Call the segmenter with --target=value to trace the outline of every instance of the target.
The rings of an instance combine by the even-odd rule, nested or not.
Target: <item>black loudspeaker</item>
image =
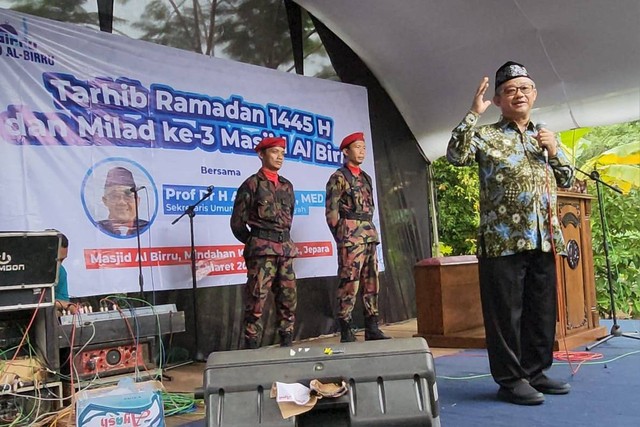
[[[44,231],[42,232],[0,232],[0,311],[18,310],[49,306],[54,305],[54,286],[58,280],[58,253],[61,239],[56,231]]]
[[[60,239],[57,232],[45,232],[0,232],[0,290],[13,286],[18,286],[22,288],[29,287],[53,286],[57,281],[57,261]]]
[[[383,427],[440,426],[438,398],[433,357],[425,340],[421,338],[410,338],[377,341],[345,343],[329,346],[307,343],[289,348],[269,348],[213,353],[209,356],[204,374],[206,425],[212,427],[241,427],[255,426],[268,427],[291,426],[301,427],[322,426],[352,426]],[[269,397],[273,382],[298,383],[308,386],[313,378],[325,383],[346,381],[349,391],[341,397],[320,399],[312,410],[301,415],[283,419],[275,399]]]

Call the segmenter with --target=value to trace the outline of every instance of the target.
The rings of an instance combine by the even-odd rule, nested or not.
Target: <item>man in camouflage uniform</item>
[[[533,123],[530,116],[537,94],[535,85],[524,66],[510,61],[501,66],[496,73],[493,103],[501,109],[502,117],[497,123],[477,126],[478,119],[492,103],[484,98],[489,85],[489,78],[485,76],[477,89],[470,111],[453,131],[448,147],[447,158],[453,164],[459,166],[477,162],[480,180],[480,223],[478,237],[478,259],[481,299],[491,373],[499,387],[498,398],[515,404],[532,405],[544,403],[544,394],[567,394],[571,387],[564,382],[548,378],[544,373],[552,364],[557,310],[555,254],[564,252],[563,238],[556,213],[556,186],[570,188],[574,173],[553,132]]]
[[[269,290],[273,290],[277,314],[278,328],[282,346],[291,346],[293,336],[297,298],[296,279],[292,261],[298,254],[297,248],[290,238],[290,232],[294,211],[294,191],[291,182],[278,174],[284,160],[285,148],[285,139],[268,137],[263,139],[255,148],[262,162],[262,168],[243,182],[236,195],[230,223],[234,236],[246,245],[243,253],[247,269],[247,282],[245,288],[244,348],[257,348],[262,335],[263,327],[260,320]]]
[[[376,247],[379,243],[378,234],[372,220],[374,206],[372,180],[360,167],[365,158],[366,150],[363,132],[356,132],[345,137],[340,145],[345,161],[345,165],[332,174],[326,186],[326,206],[325,213],[328,226],[337,244],[339,285],[337,292],[339,303],[339,310],[337,315],[341,333],[341,342],[351,342],[356,341],[352,326],[352,312],[361,283],[365,320],[365,340],[373,340],[388,339],[378,327],[378,295],[379,289]]]

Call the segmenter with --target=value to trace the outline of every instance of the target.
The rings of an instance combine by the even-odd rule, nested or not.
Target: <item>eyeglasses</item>
[[[125,191],[119,192],[113,192],[105,194],[105,198],[110,201],[121,201],[119,200],[129,201],[134,199],[134,193],[126,190]]]
[[[527,95],[531,93],[535,89],[535,85],[531,84],[525,84],[527,85],[516,86],[512,86],[502,89],[502,94],[508,96],[515,96],[518,91],[519,90],[523,95]]]

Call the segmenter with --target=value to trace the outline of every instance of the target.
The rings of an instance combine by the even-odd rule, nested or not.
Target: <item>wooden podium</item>
[[[607,335],[606,328],[599,325],[599,315],[597,309],[593,257],[591,227],[590,222],[592,197],[586,194],[558,191],[558,215],[562,229],[568,257],[557,257],[558,295],[558,315],[556,329],[556,349],[570,349],[580,345],[594,341],[599,338]]]
[[[418,336],[424,337],[431,347],[485,348],[484,330],[480,300],[477,260],[475,255],[424,259],[414,266],[416,293]],[[590,221],[592,197],[586,194],[560,191],[558,197],[558,213],[567,249],[568,257],[557,257],[557,276],[558,306],[555,349],[569,349],[594,341],[607,334],[606,328],[599,326],[599,318],[596,303]]]

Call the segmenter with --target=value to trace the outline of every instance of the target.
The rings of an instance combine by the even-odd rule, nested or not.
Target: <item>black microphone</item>
[[[207,187],[207,191],[208,193],[212,193],[212,192],[214,189],[215,188],[214,185],[211,185]]]
[[[137,186],[132,186],[129,190],[129,192],[134,193],[136,193],[141,190],[146,188],[145,186],[141,186],[135,187]]]
[[[536,132],[537,130],[536,136],[542,129],[547,127],[547,124],[544,122],[538,122],[535,126]],[[546,148],[542,147],[543,155],[545,159],[545,162],[548,162],[548,151]]]

